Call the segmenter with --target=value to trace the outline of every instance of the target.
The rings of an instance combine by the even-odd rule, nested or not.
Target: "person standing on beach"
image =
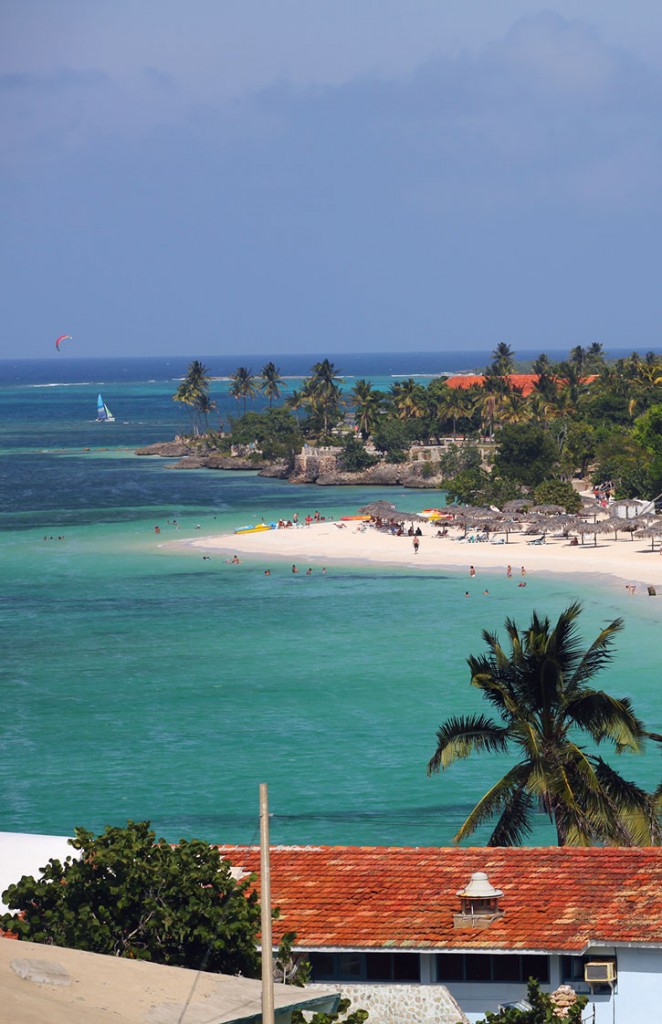
[[[522,577],[526,576],[526,570],[524,566],[521,566],[521,575]]]
[[[416,536],[414,536],[413,541],[413,546],[415,554],[417,554],[419,549],[420,539]]]
[[[470,577],[475,577],[476,573],[475,567],[471,564],[469,572]]]

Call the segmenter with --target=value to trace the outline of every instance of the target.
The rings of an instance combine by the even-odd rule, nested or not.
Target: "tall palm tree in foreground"
[[[472,682],[500,715],[500,723],[482,715],[452,717],[440,726],[437,733],[437,748],[427,767],[430,775],[475,751],[506,752],[514,748],[519,755],[517,763],[483,796],[455,836],[456,843],[473,833],[479,825],[499,814],[489,846],[519,845],[531,830],[534,811],[543,810],[556,825],[558,845],[590,845],[603,842],[616,845],[657,845],[661,838],[653,797],[622,777],[599,756],[587,753],[577,741],[582,732],[596,744],[611,742],[619,753],[625,750],[639,752],[646,734],[628,699],[618,699],[592,687],[589,680],[611,661],[613,637],[622,627],[622,620],[616,619],[602,631],[586,651],[578,634],[576,622],[582,607],[575,602],[562,613],[554,626],[533,611],[530,627],[522,632],[510,618],[505,623],[511,651],[504,650],[495,634],[482,631],[488,653],[468,659]]]

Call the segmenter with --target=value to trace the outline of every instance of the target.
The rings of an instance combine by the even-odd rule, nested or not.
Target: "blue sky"
[[[523,0],[85,0],[3,0],[0,16],[0,321],[0,356],[52,357],[57,335],[72,334],[78,355],[262,354],[489,349],[502,339],[517,349],[557,350],[598,341],[607,347],[661,348],[662,298],[658,271],[662,213],[662,4],[648,0],[628,5],[610,0],[559,1],[547,9]]]

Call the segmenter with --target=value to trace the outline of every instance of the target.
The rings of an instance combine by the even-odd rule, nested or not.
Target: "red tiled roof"
[[[582,952],[590,942],[609,944],[629,943],[662,945],[662,848],[466,848],[320,847],[272,847],[271,852],[272,905],[280,907],[280,919],[274,922],[274,945],[285,931],[296,931],[298,948],[461,950],[499,949]],[[506,913],[484,930],[454,928],[453,915],[460,909],[456,892],[464,887],[475,871],[487,871],[491,884],[505,893],[500,906]],[[221,846],[221,852],[233,863],[259,875],[259,849],[255,847]]]
[[[522,392],[523,396],[528,396],[533,390],[539,378],[539,374],[511,374],[506,376],[511,385]],[[456,388],[465,389],[475,385],[481,386],[485,379],[484,375],[458,375],[447,378],[446,382],[449,387]],[[596,379],[596,375],[590,375],[582,379],[582,383],[590,383]]]
[[[525,397],[532,392],[538,379],[538,374],[512,374],[507,376],[511,386],[518,388]],[[456,388],[465,389],[475,385],[481,386],[486,378],[482,375],[459,375],[447,378],[447,385],[452,388]]]

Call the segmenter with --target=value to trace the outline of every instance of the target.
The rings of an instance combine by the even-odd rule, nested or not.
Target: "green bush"
[[[539,505],[546,504],[552,504],[563,506],[567,513],[575,513],[580,511],[582,507],[581,497],[569,482],[556,479],[549,479],[538,485],[533,493],[535,503]]]

